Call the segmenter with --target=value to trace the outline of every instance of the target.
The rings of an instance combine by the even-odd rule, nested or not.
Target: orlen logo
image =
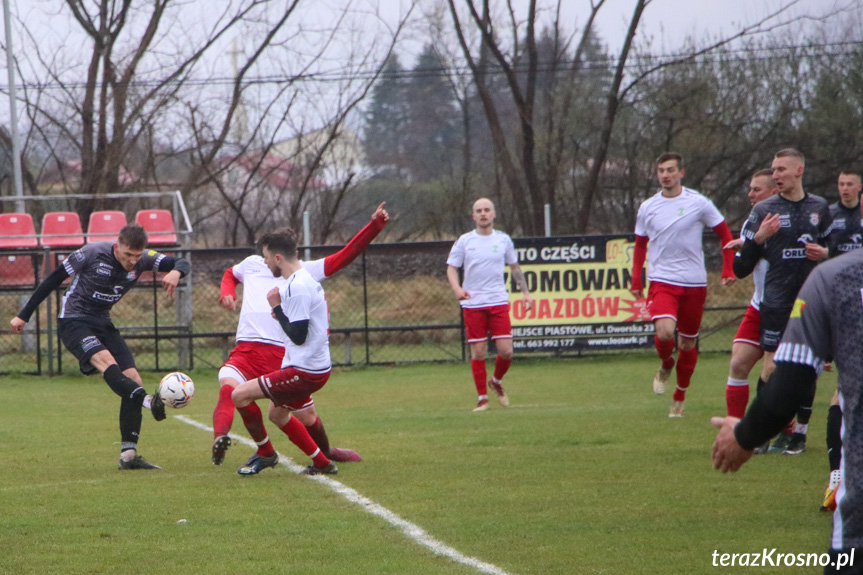
[[[782,255],[783,259],[806,259],[806,248],[792,248],[783,250]]]

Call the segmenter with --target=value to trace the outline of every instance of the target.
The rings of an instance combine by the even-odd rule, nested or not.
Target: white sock
[[[129,449],[121,452],[121,460],[124,461],[130,461],[136,457],[137,453],[135,449]]]
[[[808,428],[808,424],[803,424],[795,423],[793,431],[795,433],[799,433],[805,435],[807,434]]]
[[[144,400],[142,406],[147,409],[151,409],[152,397],[153,396],[147,395]]]

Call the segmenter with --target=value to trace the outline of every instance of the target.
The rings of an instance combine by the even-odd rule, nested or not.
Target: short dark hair
[[[267,232],[260,236],[257,242],[259,249],[266,247],[270,253],[278,253],[287,258],[297,258],[297,244],[296,233],[290,228],[281,228],[276,230]]]
[[[844,169],[840,171],[840,177],[841,175],[850,176],[856,176],[859,180],[863,181],[863,176],[861,176],[861,171],[853,169]]]
[[[778,151],[774,156],[774,158],[790,157],[799,159],[801,162],[805,163],[805,157],[803,153],[798,150],[794,148],[785,148]]]
[[[673,152],[665,152],[659,156],[656,160],[655,164],[658,165],[672,160],[676,161],[678,169],[683,169],[684,165],[683,158],[680,154]]]
[[[773,174],[772,169],[766,168],[768,169],[761,169],[752,174],[751,178],[760,177],[765,177],[763,176],[770,177],[772,180],[772,176]]]
[[[147,233],[141,225],[133,222],[125,225],[120,231],[118,237],[118,243],[128,247],[134,250],[142,250],[146,248],[148,241]]]

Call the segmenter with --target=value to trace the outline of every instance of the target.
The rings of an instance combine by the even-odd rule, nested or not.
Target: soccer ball
[[[174,408],[180,408],[185,406],[191,401],[194,395],[194,383],[188,376],[180,372],[172,372],[163,377],[158,388],[158,393],[164,404]]]

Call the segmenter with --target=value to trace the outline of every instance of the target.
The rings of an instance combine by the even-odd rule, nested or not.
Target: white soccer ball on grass
[[[173,372],[164,376],[159,384],[158,393],[165,405],[175,408],[181,408],[187,405],[193,398],[195,389],[193,381],[186,374],[179,372]]]

